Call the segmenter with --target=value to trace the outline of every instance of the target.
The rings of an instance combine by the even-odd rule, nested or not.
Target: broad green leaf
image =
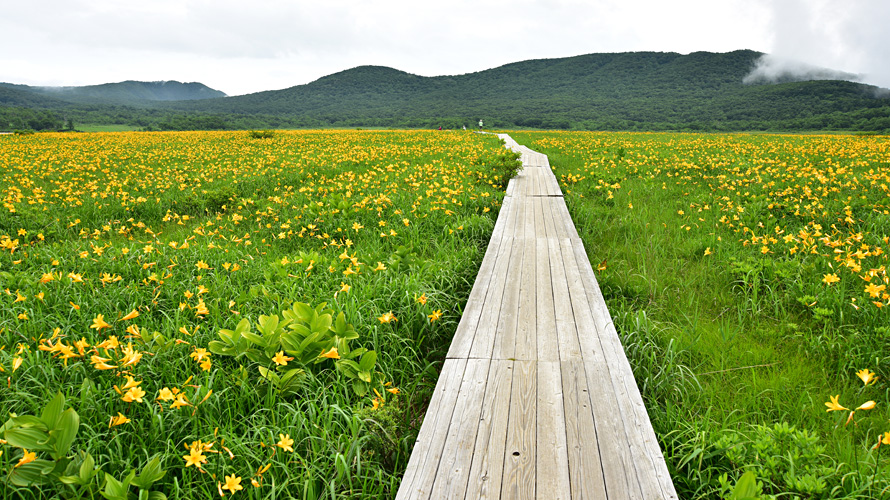
[[[249,332],[243,332],[242,336],[253,343],[265,348],[267,345],[267,340],[262,337],[256,334]]]
[[[292,310],[296,318],[297,319],[302,322],[307,323],[314,317],[314,310],[307,304],[296,302],[292,305]]]
[[[353,329],[350,329],[345,332],[341,335],[337,335],[343,339],[347,340],[351,340],[359,338],[359,334]]]
[[[369,383],[371,382],[371,372],[369,371],[359,371],[357,375],[359,379]]]
[[[313,332],[305,325],[301,324],[291,324],[290,327],[291,331],[301,338],[304,338]]]
[[[304,374],[305,370],[298,368],[295,368],[284,371],[281,380],[285,381],[295,376]]]
[[[152,484],[163,478],[166,472],[162,470],[160,463],[160,456],[156,454],[143,468],[140,474],[135,478],[133,480],[131,484],[146,491],[151,488]]]
[[[235,345],[234,335],[237,333],[231,330],[223,329],[218,332],[218,336],[222,339],[222,343],[231,346]],[[238,335],[240,338],[240,333]],[[219,342],[218,340],[214,342]]]
[[[325,333],[329,331],[332,324],[332,316],[328,314],[324,314],[317,317],[310,322],[310,328],[313,333]]]
[[[757,483],[755,474],[751,471],[748,471],[740,477],[733,490],[731,498],[735,500],[754,500],[760,497],[761,489]]]
[[[251,327],[250,321],[244,317],[237,325],[235,331],[239,336],[246,332],[250,331]]]
[[[54,464],[49,461],[41,459],[36,460],[13,469],[9,476],[9,481],[16,486],[28,487],[30,486],[48,484],[50,480],[43,472],[49,463],[50,467]]]
[[[23,448],[33,451],[53,451],[51,436],[45,431],[33,428],[14,428],[8,430],[4,433],[4,437],[10,445],[14,447]]]
[[[341,359],[336,362],[336,366],[346,375],[351,378],[356,378],[360,369],[358,364],[351,360]]]
[[[274,372],[262,366],[259,366],[258,369],[262,377],[275,383],[277,383],[280,381],[280,377]]]
[[[82,486],[86,484],[79,476],[69,475],[58,476],[59,481],[65,484],[74,485],[78,485]]]
[[[344,356],[342,350],[341,353],[341,357],[343,357],[349,359],[354,359],[361,356],[362,355],[368,351],[368,349],[366,348],[358,348],[349,352],[348,355]]]
[[[88,452],[84,457],[84,458],[79,468],[79,477],[81,481],[81,484],[87,484],[98,471],[95,470],[95,462],[91,455]]]
[[[334,332],[339,336],[343,336],[344,333],[346,333],[348,325],[345,319],[345,315],[342,311],[338,315],[333,327]]]
[[[49,403],[45,406],[40,419],[46,424],[49,429],[56,427],[58,420],[62,414],[65,402],[65,399],[61,392],[58,392]]]
[[[356,395],[360,397],[364,396],[369,391],[369,385],[365,382],[357,379],[353,381],[353,389]]]
[[[49,429],[43,420],[35,416],[29,415],[22,415],[24,416],[13,417],[3,426],[3,430],[10,428],[20,427],[31,428],[42,430],[47,430]]]
[[[73,408],[69,408],[62,413],[55,430],[50,431],[50,435],[55,436],[53,458],[59,460],[67,455],[78,431],[80,422],[78,415]]]
[[[105,473],[105,491],[100,492],[107,500],[127,500],[128,492],[128,483],[126,485],[109,474]]]
[[[371,371],[374,367],[376,363],[377,355],[375,351],[367,351],[362,357],[359,364],[360,370],[365,371]],[[370,380],[367,381],[370,382]]]
[[[279,317],[277,315],[273,315],[269,316],[261,315],[258,320],[258,324],[260,332],[264,336],[273,334],[278,328],[279,321]]]
[[[213,340],[208,343],[208,348],[213,354],[222,355],[233,356],[239,353],[234,347],[228,346],[222,342]]]

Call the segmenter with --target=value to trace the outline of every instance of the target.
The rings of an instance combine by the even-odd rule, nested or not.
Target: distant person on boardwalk
[[[479,126],[480,131],[482,131],[483,127],[483,121],[480,119],[478,124]]]

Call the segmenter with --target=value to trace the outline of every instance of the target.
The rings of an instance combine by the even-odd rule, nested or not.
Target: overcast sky
[[[687,53],[697,51],[724,52],[747,48],[814,65],[862,75],[865,82],[890,88],[890,29],[890,0],[525,0],[310,0],[0,0],[0,81],[38,85],[87,85],[127,80],[200,82],[231,95],[286,88],[360,65],[383,65],[425,76],[468,73],[527,59],[564,57],[595,52],[659,51]]]

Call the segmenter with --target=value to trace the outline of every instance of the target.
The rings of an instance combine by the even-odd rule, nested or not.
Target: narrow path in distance
[[[523,170],[511,180],[481,267],[449,351],[396,498],[400,499],[662,499],[678,498],[628,362],[586,254],[545,155],[534,152],[501,133],[507,147],[522,153]]]

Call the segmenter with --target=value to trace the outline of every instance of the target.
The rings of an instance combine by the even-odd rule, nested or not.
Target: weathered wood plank
[[[534,239],[523,239],[522,275],[520,281],[520,292],[518,314],[518,320],[516,330],[516,339],[513,357],[518,360],[537,360],[536,301],[536,245]]]
[[[556,321],[557,339],[560,360],[581,360],[581,350],[570,297],[564,262],[563,261],[560,240],[548,240],[551,276]]]
[[[511,267],[516,267],[515,261],[511,260],[516,244],[514,238],[505,238],[500,245],[494,271],[474,331],[472,338],[461,337],[458,344],[453,343],[447,356],[452,357],[491,358],[496,329],[502,314],[502,304],[508,279],[508,273]]]
[[[572,221],[570,216],[566,205],[563,199],[557,197],[558,202],[554,205],[558,212],[561,212],[563,217],[565,221]],[[576,239],[579,237],[574,223],[570,223],[565,226],[567,233],[567,237]]]
[[[495,329],[487,329],[485,333],[491,333],[491,338],[479,336],[480,340],[470,353],[471,357],[480,357],[487,356],[499,359],[510,359],[514,358],[519,307],[521,281],[523,273],[522,265],[524,249],[523,240],[514,239],[508,267],[505,273],[505,281],[503,298],[499,306],[499,313]]]
[[[598,444],[598,438],[590,402],[588,385],[583,363],[579,361],[564,361],[560,363],[563,392],[569,475],[573,499],[607,499],[601,461],[610,457],[601,457]]]
[[[514,361],[495,359],[491,361],[476,439],[466,495],[466,500],[479,499],[500,499],[503,474],[507,432],[514,370]]]
[[[445,360],[445,362],[416,441],[404,476],[397,495],[397,499],[428,499],[441,456],[442,451],[467,361],[463,359]]]
[[[514,362],[514,380],[512,386],[509,418],[504,463],[504,472],[501,499],[535,499],[536,473],[536,451],[535,447],[536,433],[536,415],[537,363],[532,361],[518,361]]]
[[[547,499],[560,500],[569,500],[571,496],[568,453],[566,437],[566,423],[560,365],[558,361],[538,361],[537,368],[537,399],[536,488],[539,497],[545,495]]]
[[[536,318],[537,357],[538,361],[559,361],[559,345],[555,307],[553,283],[551,277],[551,257],[548,239],[540,238],[535,241],[535,262]]]
[[[498,260],[498,253],[503,243],[500,238],[493,237],[490,241],[469,297],[449,349],[449,357],[459,357],[461,352],[468,352],[476,332],[480,319],[485,301],[491,287],[492,282],[497,283],[495,273]]]
[[[603,460],[602,467],[607,492],[610,500],[654,498],[656,497],[644,497],[637,479],[632,455],[627,445],[627,437],[610,377],[606,365],[598,362],[585,362],[584,366],[590,391],[590,397],[601,457],[608,457]]]
[[[491,241],[500,241],[504,236],[509,217],[508,212],[513,209],[511,208],[514,201],[514,198],[510,196],[505,196],[502,203],[492,234],[489,245],[491,244]]]
[[[563,211],[564,201],[562,198],[550,198],[549,200],[551,209],[555,223],[554,226],[556,230],[557,237],[561,239],[568,238],[569,234],[568,225],[571,225],[571,220],[567,218],[567,211]]]
[[[470,471],[487,381],[490,370],[490,359],[470,359],[467,363],[463,379],[449,426],[448,434],[443,448],[442,455],[430,495],[430,499],[463,498],[467,488]]]

